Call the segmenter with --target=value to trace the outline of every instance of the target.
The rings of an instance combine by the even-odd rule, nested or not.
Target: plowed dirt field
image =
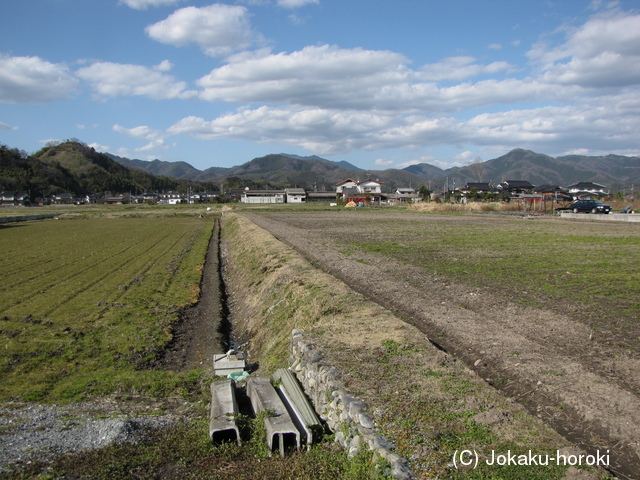
[[[633,309],[637,307],[638,276],[632,272],[628,278],[630,300],[614,291],[593,302],[562,295],[557,286],[567,284],[567,292],[588,286],[606,274],[607,266],[593,259],[593,278],[575,278],[571,271],[571,238],[607,239],[620,255],[637,255],[640,231],[635,225],[599,225],[547,217],[531,218],[491,215],[435,215],[377,210],[300,211],[253,210],[242,214],[297,250],[318,267],[346,282],[349,286],[397,314],[429,336],[433,343],[464,361],[490,383],[518,401],[587,451],[610,450],[613,470],[623,477],[634,478],[640,468],[640,328]],[[499,273],[501,252],[484,246],[484,235],[507,236],[525,252],[517,271]],[[473,249],[457,250],[438,248],[443,237],[425,236],[425,232],[444,231],[478,235]],[[461,253],[477,259],[477,271],[460,272],[442,267],[445,263],[469,265],[469,257],[456,258]],[[535,263],[540,255],[549,257],[549,271],[541,276],[539,267],[527,275],[527,262]],[[548,252],[531,243],[531,252],[525,247],[543,234],[548,236]],[[564,261],[553,262],[554,256]]]

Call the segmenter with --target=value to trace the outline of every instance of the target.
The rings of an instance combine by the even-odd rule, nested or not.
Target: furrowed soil
[[[563,297],[548,297],[542,302],[523,301],[516,288],[473,286],[421,267],[418,258],[400,261],[387,254],[348,248],[349,244],[390,240],[380,225],[391,222],[406,225],[406,235],[425,229],[436,229],[443,226],[476,224],[495,229],[496,235],[518,222],[547,222],[579,235],[589,234],[591,229],[600,228],[549,217],[529,218],[488,215],[432,215],[387,211],[348,211],[292,212],[255,209],[240,213],[295,249],[314,265],[345,282],[353,289],[399,316],[428,336],[431,342],[464,362],[489,383],[520,403],[567,438],[588,452],[609,451],[611,456],[610,468],[622,478],[636,478],[640,468],[640,359],[638,347],[640,336],[637,319],[623,319],[611,310],[609,315],[590,315],[587,308]],[[557,245],[559,254],[571,255],[571,245]]]

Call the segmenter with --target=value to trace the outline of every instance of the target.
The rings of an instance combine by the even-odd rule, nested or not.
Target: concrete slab
[[[235,421],[235,417],[238,412],[238,406],[235,394],[235,382],[230,379],[223,379],[212,382],[211,387],[212,399],[211,404],[209,433],[211,440],[215,443],[235,440],[240,446],[241,442],[240,433]]]
[[[594,214],[562,212],[560,213],[561,218],[569,218],[581,220],[587,220],[605,222],[619,222],[640,223],[640,214],[623,214],[619,213],[601,214]]]
[[[244,371],[246,364],[244,357],[241,353],[228,353],[224,354],[215,354],[213,360],[213,366],[214,374],[218,376],[226,376],[230,374]]]
[[[298,451],[300,447],[300,437],[299,432],[285,406],[272,385],[269,378],[265,377],[249,377],[247,380],[247,393],[250,399],[255,415],[257,415],[264,410],[268,410],[269,414],[264,419],[264,423],[266,430],[266,440],[271,453],[275,445],[277,445],[281,456],[284,456],[286,448],[294,446]]]

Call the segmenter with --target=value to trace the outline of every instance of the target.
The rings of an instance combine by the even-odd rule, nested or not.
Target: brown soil
[[[262,212],[242,214],[297,250],[315,265],[342,280],[355,290],[394,312],[422,331],[437,345],[463,360],[489,383],[502,390],[588,452],[610,450],[613,470],[624,478],[635,478],[640,469],[640,420],[637,415],[640,410],[640,359],[612,343],[595,340],[589,327],[556,310],[523,306],[499,293],[456,283],[418,268],[396,263],[387,256],[371,254],[344,255],[337,251],[335,240],[347,233],[355,238],[358,234],[358,214],[323,212],[287,213]],[[425,216],[417,214],[412,220],[424,222]],[[379,213],[388,221],[394,213]]]
[[[188,371],[196,368],[209,370],[214,353],[225,353],[228,333],[226,329],[226,323],[221,296],[225,294],[221,290],[219,263],[219,220],[216,219],[212,236],[210,241],[200,287],[201,292],[198,303],[182,312],[180,323],[174,327],[173,340],[171,344],[164,354],[158,365],[162,369],[174,371]]]

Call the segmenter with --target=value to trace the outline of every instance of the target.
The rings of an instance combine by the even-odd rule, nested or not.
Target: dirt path
[[[180,324],[176,326],[174,333],[174,340],[170,348],[165,351],[164,357],[160,362],[161,368],[174,371],[186,371],[196,368],[211,368],[211,363],[214,353],[222,353],[227,350],[224,344],[228,335],[225,315],[222,306],[221,297],[224,293],[221,289],[219,261],[219,220],[216,219],[205,262],[201,284],[201,293],[198,303],[184,312]]]
[[[347,231],[357,232],[357,217],[316,213],[306,215],[264,212],[243,214],[294,248],[317,266],[337,277],[372,300],[396,312],[429,336],[433,342],[462,359],[490,383],[525,405],[531,412],[547,421],[558,431],[590,452],[610,450],[613,470],[624,478],[636,478],[640,468],[640,399],[637,393],[640,382],[640,363],[637,357],[623,355],[612,345],[593,341],[589,327],[556,312],[519,305],[493,292],[458,284],[416,268],[396,263],[388,257],[372,254],[343,255],[336,250],[335,238]]]

